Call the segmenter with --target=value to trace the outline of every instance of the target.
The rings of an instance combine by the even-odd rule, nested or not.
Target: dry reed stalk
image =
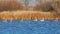
[[[4,13],[2,12],[2,13],[0,13],[0,20],[34,20],[37,19],[37,20],[45,19],[45,20],[53,20],[57,18],[57,19],[60,19],[60,16],[57,17],[56,15],[54,15],[54,13],[51,13],[51,12],[37,12],[37,11],[34,12],[34,11],[31,11],[32,12],[20,11],[20,12],[6,12]],[[16,13],[16,14],[15,13]],[[15,14],[15,15],[14,14]]]

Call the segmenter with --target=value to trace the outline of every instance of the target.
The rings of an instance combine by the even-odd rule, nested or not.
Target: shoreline
[[[44,20],[42,19],[47,20],[60,20],[60,16],[58,16],[58,17],[53,14],[54,13],[49,12],[45,12],[33,11],[13,11],[11,12],[7,11],[9,12],[5,11],[4,12],[0,12],[0,20],[37,20],[35,19],[40,20]]]

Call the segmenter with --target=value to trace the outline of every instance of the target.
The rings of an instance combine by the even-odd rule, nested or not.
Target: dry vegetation
[[[18,10],[22,10],[23,8],[22,4],[16,1],[10,1],[8,2],[0,2],[0,11],[7,11]]]
[[[47,12],[40,12],[34,11],[36,12],[32,11],[20,11],[22,12],[18,11],[16,12],[14,11],[12,12],[1,12],[0,15],[0,19],[5,20],[5,19],[9,20],[13,19],[11,20],[31,20],[32,18],[32,20],[36,19],[40,20],[41,19],[55,19],[55,17],[53,13]]]
[[[0,19],[3,20],[7,20],[5,19],[10,20],[32,20],[39,19],[37,20],[44,19],[48,20],[49,19],[51,20],[54,19],[52,20],[56,19],[60,19],[60,2],[59,1],[55,1],[55,2],[48,4],[50,3],[44,3],[40,5],[38,5],[35,7],[30,7],[32,8],[27,7],[28,11],[24,10],[27,8],[24,6],[21,5],[23,4],[18,3],[14,1],[15,2],[10,2],[6,3],[5,7],[4,4],[5,3],[0,3],[0,12],[1,10],[0,15]],[[30,11],[31,10],[33,11]],[[3,12],[2,13],[2,11],[3,11]]]

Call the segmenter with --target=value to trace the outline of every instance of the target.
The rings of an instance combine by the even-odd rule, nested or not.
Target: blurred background
[[[46,11],[48,9],[49,11],[50,8],[45,9],[45,8],[47,6],[43,7],[40,6],[46,4],[44,5],[48,4],[46,5],[50,5],[56,0],[0,0],[0,11],[7,10],[5,11],[10,10],[40,10],[42,8],[43,9],[44,8]],[[53,8],[52,7],[52,9],[53,9]]]
[[[49,12],[54,12],[60,15],[60,0],[0,0],[0,12],[5,11],[11,11],[9,12],[14,11],[18,11],[16,10],[22,11],[20,10],[29,11],[36,11]]]

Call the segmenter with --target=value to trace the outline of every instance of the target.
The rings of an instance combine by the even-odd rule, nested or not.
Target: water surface
[[[0,20],[0,34],[60,34],[60,20],[55,21],[57,20],[48,20],[42,21],[44,20],[39,21],[41,20],[36,21],[32,20],[22,20],[24,21],[20,20],[11,20],[13,21],[6,20],[8,21],[4,20]]]

